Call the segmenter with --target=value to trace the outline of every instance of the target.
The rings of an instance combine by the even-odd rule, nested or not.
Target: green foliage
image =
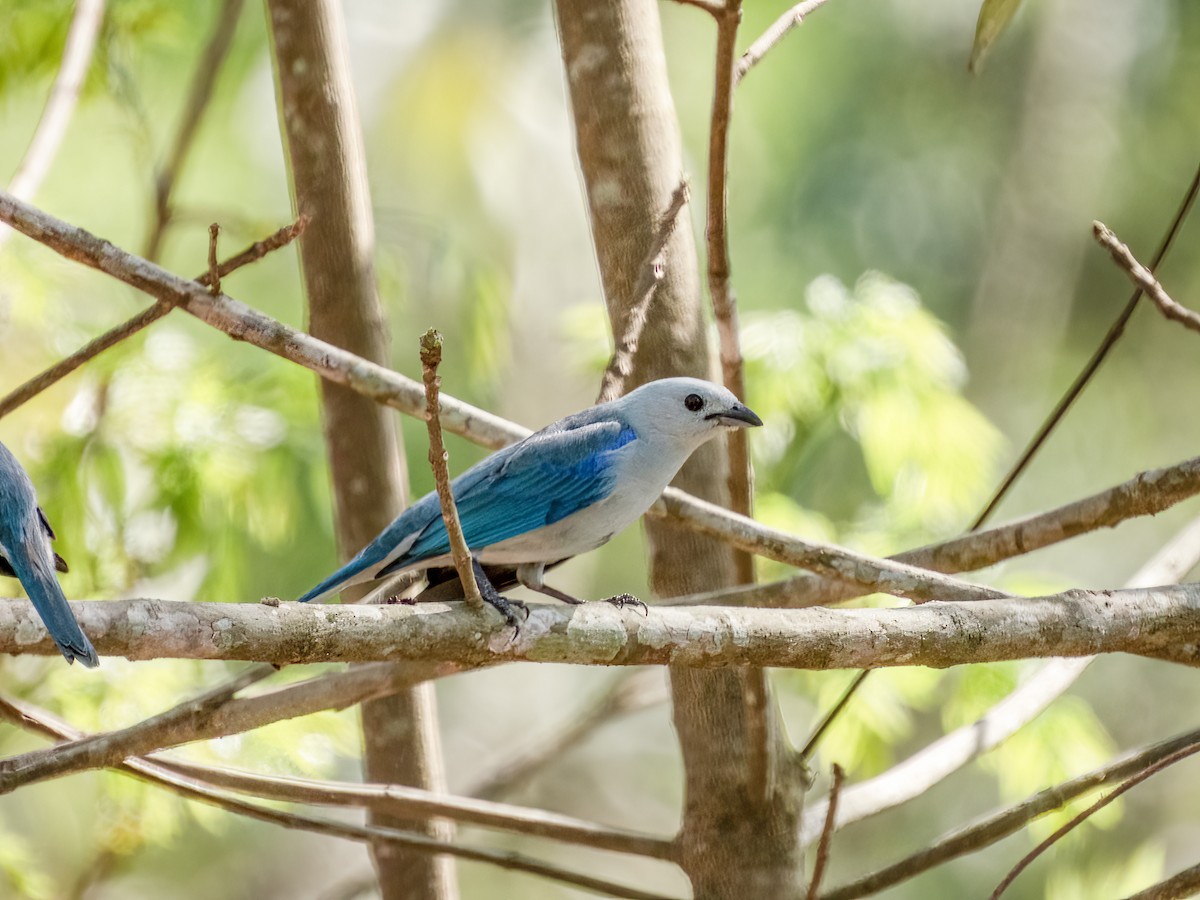
[[[747,362],[750,405],[769,423],[753,443],[759,489],[764,499],[764,519],[778,512],[797,524],[782,497],[801,507],[819,509],[832,519],[837,539],[880,553],[911,546],[959,529],[986,491],[1000,443],[998,432],[960,395],[967,375],[963,359],[941,325],[921,304],[913,290],[877,273],[864,275],[851,291],[831,276],[818,279],[807,288],[806,309],[747,315],[743,349]]]

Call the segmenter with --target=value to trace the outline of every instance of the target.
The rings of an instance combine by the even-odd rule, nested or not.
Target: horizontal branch
[[[1200,665],[1200,584],[1153,589],[1069,592],[1040,598],[985,600],[972,603],[935,602],[902,609],[858,609],[650,608],[647,615],[597,602],[576,607],[535,604],[516,638],[495,613],[476,613],[458,604],[349,606],[194,603],[148,600],[72,603],[73,611],[101,654],[135,659],[198,658],[288,663],[391,661],[432,662],[451,670],[512,661],[553,662],[593,665],[678,665],[706,668],[746,665],[820,670],[910,665],[938,667],[1003,660],[1126,652]],[[0,599],[0,652],[51,655],[57,652],[27,600]]]

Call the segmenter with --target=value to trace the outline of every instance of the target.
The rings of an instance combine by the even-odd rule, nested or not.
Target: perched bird
[[[78,659],[87,667],[96,667],[99,661],[95,650],[80,628],[56,579],[54,570],[67,571],[66,563],[52,551],[50,542],[56,536],[37,502],[33,486],[27,474],[9,450],[0,442],[0,574],[18,578],[51,636],[68,662]]]
[[[569,603],[582,602],[543,583],[545,569],[572,556],[595,549],[638,519],[652,504],[698,446],[727,429],[762,425],[762,420],[725,388],[697,379],[679,377],[650,382],[623,397],[568,416],[517,443],[501,449],[454,479],[451,485],[481,594],[515,626],[511,603],[497,592],[485,571],[513,571],[519,584]],[[436,493],[430,493],[408,508],[351,561],[301,597],[301,601],[324,599],[351,585],[386,578],[404,571],[445,567],[451,563],[449,542]],[[623,594],[611,602],[641,602]]]

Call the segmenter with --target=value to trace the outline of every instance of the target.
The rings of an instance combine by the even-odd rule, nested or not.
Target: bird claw
[[[635,596],[628,593],[624,593],[606,598],[603,602],[610,603],[618,609],[623,609],[628,606],[638,609],[646,616],[648,616],[648,607],[644,602]]]

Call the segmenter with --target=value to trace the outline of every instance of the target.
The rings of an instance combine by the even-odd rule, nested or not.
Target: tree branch
[[[485,800],[448,795],[396,784],[369,784],[326,781],[258,774],[230,768],[205,766],[155,756],[153,762],[175,773],[202,781],[215,787],[253,795],[258,798],[312,805],[366,808],[409,819],[440,817],[464,823],[614,852],[631,854],[666,861],[675,861],[673,840],[602,825],[540,809],[533,809]]]
[[[443,841],[420,834],[375,826],[362,826],[280,811],[231,797],[197,780],[177,774],[166,767],[143,759],[131,759],[120,765],[120,769],[190,799],[207,803],[233,813],[279,826],[370,844],[386,841],[422,853],[446,854],[571,884],[602,895],[637,900],[671,900],[666,897],[568,871],[509,851],[496,851]],[[16,711],[15,724],[53,738],[78,739],[86,736],[45,712],[28,704],[11,704],[0,700],[0,712]]]
[[[225,295],[213,297],[196,282],[189,282],[88,233],[0,192],[0,219],[66,257],[106,273],[165,302],[172,303],[234,339],[242,340],[310,369],[329,380],[417,418],[424,418],[425,396],[422,384],[287,326]],[[805,566],[866,588],[922,600],[935,597],[980,598],[1001,596],[1000,592],[833,547],[798,540],[670,488],[650,511],[660,516],[668,513],[702,532],[723,537],[735,546],[792,564]],[[438,409],[442,427],[488,446],[501,447],[531,432],[487,412],[443,395]]]
[[[65,43],[62,61],[32,139],[8,186],[8,190],[15,196],[25,200],[32,199],[51,168],[74,112],[81,89],[93,56],[96,39],[104,17],[105,0],[78,0]],[[12,234],[10,229],[0,225],[0,248]]]
[[[819,900],[851,900],[877,893],[959,857],[991,845],[1015,833],[1040,816],[1060,808],[1080,796],[1105,785],[1131,777],[1182,749],[1200,747],[1200,730],[1195,730],[1121,757],[1105,766],[1040,792],[1025,800],[953,831],[914,854],[866,876],[822,894]]]
[[[984,531],[973,532],[951,540],[896,554],[890,560],[940,572],[953,573],[977,570],[1103,528],[1111,528],[1131,518],[1154,515],[1200,493],[1200,456],[1168,467],[1144,471],[1126,482],[1063,506]],[[861,592],[855,587],[805,573],[773,584],[729,589],[659,601],[675,605],[751,605],[776,608],[823,605],[853,598]]]
[[[921,665],[939,667],[1001,660],[1127,652],[1193,665],[1200,665],[1200,647],[1193,638],[1200,627],[1200,584],[1113,591],[1074,590],[1045,597],[978,601],[971,603],[936,602],[903,609],[828,609],[650,608],[648,616],[595,603],[576,607],[531,603],[529,618],[515,640],[498,615],[489,613],[495,626],[481,629],[480,613],[458,605],[323,606],[149,601],[72,602],[72,609],[101,654],[137,659],[190,658],[260,661],[274,664],[392,660],[440,665],[443,672],[513,661],[558,662],[591,665],[675,665],[696,668],[760,666],[819,670]],[[51,655],[57,652],[28,600],[0,599],[0,652]]]
[[[217,78],[227,56],[245,0],[224,0],[215,25],[195,70],[181,121],[165,163],[155,179],[155,191],[151,230],[147,238],[143,255],[152,260],[158,258],[166,230],[172,219],[170,199],[187,156],[191,149],[201,120],[210,103]]]
[[[441,363],[443,339],[437,331],[431,328],[420,339],[420,357],[427,401],[425,418],[429,437],[428,459],[433,473],[442,515],[450,545],[453,563],[463,590],[464,598],[468,605],[478,610],[483,608],[484,603],[473,569],[472,556],[465,540],[450,482],[447,463],[448,458],[437,413],[440,381],[437,371]]]
[[[821,6],[827,0],[805,0],[794,6],[778,18],[743,54],[736,64],[734,71],[734,81],[735,87],[755,65],[794,28],[802,24],[807,16]]]
[[[1135,286],[1149,298],[1166,318],[1181,324],[1190,330],[1200,331],[1200,315],[1178,303],[1170,297],[1151,271],[1139,262],[1126,245],[1119,240],[1113,231],[1099,221],[1094,221],[1093,226],[1093,233],[1096,240],[1126,273]]]
[[[1029,675],[1023,683],[974,722],[955,730],[932,742],[902,762],[877,776],[843,791],[837,825],[841,827],[877,814],[914,798],[973,760],[992,749],[1030,722],[1070,687],[1093,661],[1093,656],[1077,659],[1055,659]],[[1195,565],[1200,555],[1200,522],[1200,518],[1186,526],[1127,581],[1126,589],[1140,589],[1176,581]],[[822,800],[809,809],[802,823],[802,842],[807,843],[815,839],[820,825],[819,812],[827,806],[829,800]]]
[[[0,418],[8,414],[103,352],[137,333],[162,318],[175,307],[171,304],[160,301],[91,341],[78,350],[27,381],[0,399]],[[302,216],[291,224],[285,226],[266,238],[256,242],[218,266],[215,273],[219,279],[289,244],[303,233],[309,221],[307,217]],[[196,282],[211,286],[213,275],[211,271],[198,276]]]

